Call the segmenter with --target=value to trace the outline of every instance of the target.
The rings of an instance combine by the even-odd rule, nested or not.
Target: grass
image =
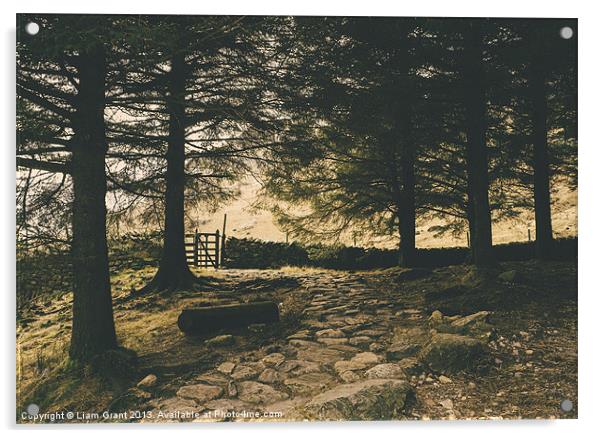
[[[216,305],[243,300],[252,300],[261,295],[282,303],[285,310],[280,323],[263,332],[246,337],[245,344],[236,346],[240,349],[261,345],[274,336],[293,332],[297,327],[303,294],[285,294],[291,286],[276,280],[252,293],[236,289],[238,285],[224,280],[224,272],[193,269],[194,274],[211,279],[205,290],[182,291],[168,294],[158,293],[133,297],[130,291],[139,289],[151,279],[156,269],[153,265],[136,268],[127,267],[112,271],[111,280],[114,305],[114,315],[118,341],[121,346],[136,351],[140,362],[138,375],[128,380],[108,379],[69,361],[68,354],[72,293],[68,291],[48,297],[40,296],[34,298],[22,312],[17,331],[17,404],[19,414],[30,403],[36,403],[46,412],[66,409],[95,412],[101,412],[109,406],[110,402],[148,373],[176,376],[200,371],[220,360],[221,355],[207,350],[202,339],[185,337],[179,332],[176,322],[182,308],[197,305]],[[168,393],[176,391],[169,384],[157,391]],[[270,284],[276,286],[270,290]]]

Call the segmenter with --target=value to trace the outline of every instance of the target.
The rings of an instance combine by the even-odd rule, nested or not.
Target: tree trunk
[[[484,74],[482,65],[483,37],[479,24],[473,22],[465,36],[466,48],[464,70],[463,72],[467,126],[467,158],[468,190],[471,195],[472,205],[472,226],[471,247],[474,265],[486,265],[493,262],[491,222],[491,216],[488,195],[489,186],[488,177],[488,163],[486,139],[486,100],[483,79]]]
[[[398,64],[400,81],[395,88],[398,90],[399,97],[396,105],[398,109],[396,116],[400,139],[401,174],[400,205],[398,213],[400,241],[399,248],[399,265],[403,267],[411,267],[416,265],[416,247],[415,243],[416,227],[415,184],[415,165],[416,155],[412,119],[412,105],[415,101],[410,74],[410,67],[408,63],[409,50],[408,29],[403,25],[399,30],[399,41]]]
[[[547,99],[545,85],[545,67],[536,45],[536,49],[533,55],[533,60],[530,70],[530,89],[531,93],[534,155],[533,159],[534,179],[534,189],[536,232],[536,248],[537,258],[546,259],[550,257],[553,240],[551,214],[551,206],[548,150],[547,135]]]
[[[472,195],[469,191],[467,199],[467,203],[465,206],[465,211],[469,229],[468,234],[467,244],[468,248],[468,254],[465,262],[469,264],[473,263],[474,258],[472,250],[472,243],[475,238],[475,231],[474,224],[475,226],[474,215],[474,209]]]
[[[399,166],[400,167],[398,160],[394,148],[386,158],[392,191],[391,193],[397,220],[399,239],[399,248],[398,265],[402,267],[411,267],[415,262],[415,209],[407,203],[414,202],[413,191],[413,186],[408,186],[411,190],[405,191],[400,184]],[[401,170],[401,179],[403,180],[405,171]],[[409,173],[409,169],[405,170]],[[407,193],[411,191],[411,194]]]
[[[403,208],[398,213],[400,225],[400,266],[405,267],[411,267],[416,265],[416,247],[415,243],[416,227],[415,223],[416,219],[415,206],[415,152],[413,143],[411,140],[409,130],[405,131],[405,141],[403,142],[401,171],[402,181],[401,196]]]
[[[186,65],[183,53],[178,53],[172,58],[167,103],[169,114],[169,130],[168,147],[166,157],[167,162],[164,224],[164,241],[159,268],[153,279],[143,290],[144,293],[153,290],[182,290],[192,288],[198,280],[190,270],[186,259],[184,222],[185,194],[185,131],[186,127],[185,112]]]
[[[105,156],[107,148],[104,119],[106,63],[103,48],[97,45],[80,56],[79,74],[80,78],[74,125],[74,140],[71,162],[74,195],[72,216],[72,249],[74,284],[73,319],[70,355],[74,360],[85,361],[103,351],[115,348],[117,344],[114,324],[109,276],[108,253],[106,234],[106,208],[105,201],[106,189]]]

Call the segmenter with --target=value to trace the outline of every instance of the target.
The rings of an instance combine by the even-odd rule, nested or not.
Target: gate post
[[[220,248],[219,250],[220,243],[220,234],[219,230],[216,230],[215,237],[215,267],[216,271],[219,267],[220,258],[219,260]]]
[[[199,250],[198,246],[198,229],[195,229],[194,238],[193,236],[193,241],[194,247],[193,245],[194,250],[193,261],[195,267],[199,267],[199,259],[198,254]]]

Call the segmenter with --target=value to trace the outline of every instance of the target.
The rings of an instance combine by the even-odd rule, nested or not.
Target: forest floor
[[[112,275],[115,321],[120,344],[138,354],[136,370],[117,377],[74,367],[66,360],[70,329],[71,294],[37,299],[21,313],[17,328],[17,422],[32,422],[21,414],[31,402],[39,405],[42,412],[77,412],[73,421],[224,421],[326,419],[462,419],[577,418],[577,287],[575,262],[505,262],[485,271],[463,265],[427,270],[392,269],[357,272],[294,268],[271,270],[246,270],[196,271],[211,280],[202,290],[140,296],[129,293],[151,279],[155,267],[125,267]],[[201,337],[183,336],[175,321],[183,308],[261,301],[280,302],[281,321],[271,325],[255,325]],[[437,333],[450,331],[437,324],[437,310],[442,311],[444,320],[454,325],[452,315],[485,315],[481,326],[486,332],[463,332],[485,345],[480,357],[487,365],[477,369],[466,363],[466,370],[446,370],[444,365],[435,366],[425,352]],[[571,400],[574,406],[568,413],[559,409],[562,400]],[[123,413],[110,418],[106,412]],[[246,416],[250,411],[261,418]]]

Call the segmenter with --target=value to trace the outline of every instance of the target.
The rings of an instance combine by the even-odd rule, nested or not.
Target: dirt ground
[[[577,309],[576,266],[573,262],[510,262],[482,272],[467,266],[443,267],[432,271],[392,269],[356,272],[292,268],[273,270],[226,270],[215,272],[197,272],[212,279],[202,290],[134,297],[129,292],[151,279],[154,267],[125,268],[112,275],[116,326],[121,345],[138,353],[136,371],[123,376],[101,375],[89,369],[74,368],[66,359],[70,327],[71,295],[34,302],[18,321],[17,334],[17,421],[29,422],[20,415],[29,403],[39,404],[41,412],[70,411],[93,413],[116,411],[152,413],[124,418],[79,418],[71,421],[187,421],[191,419],[157,419],[156,412],[180,410],[202,413],[222,411],[256,410],[282,413],[276,420],[335,419],[311,414],[320,394],[338,394],[382,376],[394,382],[404,382],[403,399],[394,400],[403,410],[392,412],[369,410],[364,414],[349,412],[341,414],[344,419],[464,419],[577,418]],[[401,359],[390,351],[399,331],[416,330],[433,336],[431,313],[439,309],[445,316],[468,315],[487,310],[490,330],[485,341],[489,366],[485,372],[462,371],[441,373],[423,365],[407,366],[420,361],[420,352],[409,353]],[[183,308],[269,300],[280,304],[281,322],[265,326],[254,326],[197,337],[184,336],[176,326],[177,317]],[[157,378],[151,385],[135,385],[149,374]],[[559,409],[563,399],[574,403],[569,413]],[[208,421],[233,421],[231,417]]]

